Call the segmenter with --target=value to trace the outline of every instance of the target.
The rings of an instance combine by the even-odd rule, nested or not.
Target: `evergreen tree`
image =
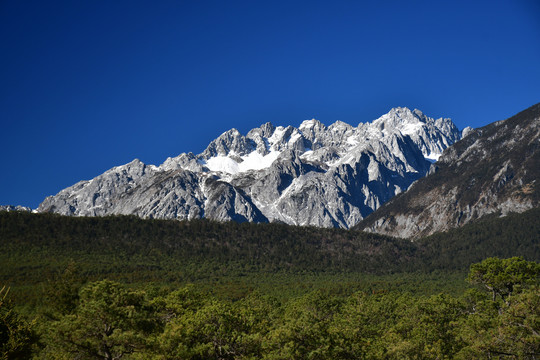
[[[0,289],[0,359],[27,359],[31,358],[32,352],[32,346],[36,343],[38,339],[33,328],[33,324],[26,321],[15,311],[7,296],[8,292],[5,286]]]

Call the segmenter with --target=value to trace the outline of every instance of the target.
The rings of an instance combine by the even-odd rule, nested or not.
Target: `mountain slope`
[[[395,198],[359,224],[358,229],[401,237],[416,238],[462,225],[491,214],[505,215],[511,212],[521,212],[539,206],[540,194],[540,103],[506,120],[496,122],[471,132],[465,138],[446,150],[434,167],[433,173],[417,182],[405,193]]]
[[[492,256],[503,257],[522,256],[531,261],[540,261],[540,251],[536,237],[540,231],[540,209],[534,209],[500,218],[484,219],[444,233],[439,233],[414,242],[365,232],[279,225],[208,221],[204,220],[182,221],[140,219],[133,216],[69,217],[52,214],[35,214],[28,212],[0,212],[0,281],[4,284],[35,284],[42,281],[51,270],[65,269],[65,265],[75,259],[83,272],[100,277],[166,282],[172,279],[189,282],[225,275],[253,273],[278,278],[285,272],[308,274],[313,273],[350,273],[395,274],[401,272],[412,272],[417,280],[420,272],[447,271],[466,271],[471,264]]]
[[[168,159],[160,166],[146,165],[138,160],[112,169],[89,181],[82,181],[44,200],[37,211],[84,216],[97,216],[113,214],[131,214],[146,218],[183,219],[208,218],[221,221],[280,222],[297,225],[350,228],[395,195],[406,190],[410,184],[427,173],[431,163],[450,145],[461,138],[461,134],[450,119],[432,119],[417,110],[412,111],[406,108],[394,108],[388,113],[370,123],[360,123],[356,128],[339,121],[327,127],[317,120],[306,120],[298,127],[275,127],[270,122],[252,130],[245,137],[235,129],[229,130],[210,143],[205,151],[198,155],[187,153]]]

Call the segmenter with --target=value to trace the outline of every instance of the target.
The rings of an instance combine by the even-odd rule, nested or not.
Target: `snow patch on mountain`
[[[350,228],[393,196],[406,190],[410,184],[426,174],[432,164],[447,147],[459,140],[462,134],[448,118],[435,119],[425,116],[421,111],[404,108],[395,108],[372,122],[360,123],[355,127],[341,121],[336,121],[328,127],[316,119],[304,120],[298,128],[291,126],[277,126],[267,123],[243,135],[235,128],[225,132],[211,142],[201,154],[184,153],[167,159],[160,166],[146,165],[138,160],[112,169],[91,180],[78,183],[44,200],[38,211],[75,215],[91,216],[113,214],[133,214],[144,217],[189,219],[205,217],[218,220],[251,221],[278,221],[292,224]]]
[[[438,153],[430,153],[427,155],[425,155],[425,159],[433,163],[435,163],[439,159],[442,154]]]
[[[259,170],[270,167],[275,160],[277,159],[281,152],[277,151],[271,151],[268,155],[263,155],[257,151],[253,151],[245,156],[235,158],[224,156],[219,156],[213,157],[207,160],[202,160],[201,164],[207,167],[210,171],[223,172],[231,174],[235,174],[252,170]]]

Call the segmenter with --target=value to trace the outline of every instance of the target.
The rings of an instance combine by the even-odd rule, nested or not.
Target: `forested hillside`
[[[361,232],[275,224],[223,223],[204,220],[186,221],[144,220],[129,216],[83,218],[21,212],[0,212],[0,355],[9,359],[60,359],[73,358],[96,359],[323,359],[440,359],[503,358],[536,359],[540,350],[540,298],[538,289],[540,222],[540,209],[534,209],[522,214],[513,214],[503,218],[494,217],[414,242]]]
[[[539,286],[540,264],[516,257],[507,259],[490,258],[472,265],[467,279],[473,288],[454,297],[446,294],[428,295],[412,295],[406,292],[384,292],[372,293],[361,291],[346,295],[320,290],[282,301],[259,292],[251,292],[233,301],[219,298],[194,286],[181,287],[173,290],[155,289],[134,290],[116,282],[105,280],[83,284],[76,281],[72,269],[68,269],[45,293],[46,302],[31,322],[20,316],[6,297],[4,289],[0,290],[0,355],[9,359],[281,359],[537,359],[540,354],[540,291]]]
[[[421,239],[415,242],[356,231],[289,226],[278,224],[222,223],[204,220],[185,221],[143,220],[133,216],[93,217],[68,217],[50,214],[34,214],[23,212],[0,212],[0,260],[4,265],[0,271],[0,281],[16,283],[37,282],[43,280],[43,273],[64,268],[67,263],[74,262],[85,272],[98,278],[102,276],[122,276],[125,281],[149,281],[158,279],[166,281],[189,281],[223,275],[250,272],[281,272],[294,273],[317,272],[350,272],[376,274],[389,274],[401,272],[461,271],[466,272],[470,264],[491,256],[505,257],[522,256],[529,260],[540,261],[540,209],[534,209],[525,213],[499,218],[493,217],[458,229]]]

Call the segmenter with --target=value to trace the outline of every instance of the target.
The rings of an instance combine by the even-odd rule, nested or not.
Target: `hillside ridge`
[[[467,136],[445,151],[428,176],[419,180],[404,193],[396,197],[361,222],[356,228],[372,232],[408,238],[417,238],[463,225],[489,215],[503,216],[512,212],[522,212],[539,206],[540,196],[540,104],[536,104],[508,119],[495,122],[470,132]]]
[[[255,222],[279,222],[294,225],[312,225],[322,227],[350,228],[395,195],[406,190],[411,183],[424,176],[443,150],[461,138],[461,133],[449,118],[433,119],[416,110],[399,107],[369,123],[360,123],[357,127],[338,121],[328,126],[315,119],[304,121],[298,128],[277,126],[267,123],[248,132],[245,136],[235,129],[226,131],[210,143],[201,154],[184,153],[168,159],[160,166],[148,165],[136,159],[129,163],[109,170],[89,181],[82,181],[47,198],[39,206],[38,211],[80,216],[101,216],[114,214],[135,215],[144,218],[179,219],[195,219],[206,218],[220,221]]]

